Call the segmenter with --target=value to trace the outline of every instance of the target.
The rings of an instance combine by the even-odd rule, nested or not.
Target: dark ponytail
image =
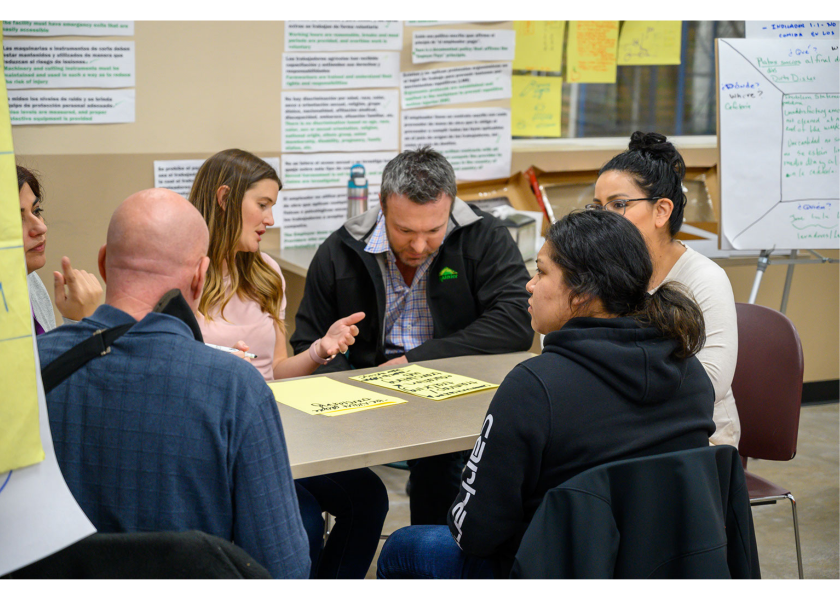
[[[578,312],[594,299],[599,299],[606,313],[634,317],[641,323],[655,327],[667,338],[675,340],[678,344],[673,354],[679,358],[687,358],[697,353],[705,342],[705,326],[701,310],[682,286],[670,282],[662,286],[653,294],[646,293],[654,270],[644,238],[635,225],[621,216],[607,211],[579,211],[570,213],[552,225],[546,239],[551,259],[562,270],[564,282],[570,291],[569,304],[576,298],[584,297]]]
[[[657,133],[645,133],[637,131],[632,134],[628,150],[616,156],[606,163],[599,172],[599,176],[608,171],[617,171],[626,173],[632,176],[637,186],[650,197],[669,198],[673,203],[674,207],[669,220],[669,231],[672,238],[677,234],[683,222],[685,205],[687,201],[682,184],[686,169],[683,158],[673,145],[665,136]]]

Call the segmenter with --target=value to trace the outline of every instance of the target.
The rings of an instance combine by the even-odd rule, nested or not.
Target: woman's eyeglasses
[[[592,203],[585,205],[585,210],[594,210],[596,211],[605,210],[619,214],[624,215],[628,204],[632,202],[645,201],[649,201],[653,202],[662,198],[660,197],[649,197],[651,198],[627,199],[618,199],[608,202],[605,204],[596,204]]]

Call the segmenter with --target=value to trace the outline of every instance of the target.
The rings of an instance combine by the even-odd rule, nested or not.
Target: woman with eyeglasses
[[[693,295],[704,315],[706,342],[698,357],[715,387],[714,417],[716,430],[709,440],[714,445],[729,444],[737,447],[741,431],[739,419],[731,387],[737,358],[737,326],[734,296],[730,282],[725,272],[711,260],[675,239],[684,219],[684,209],[687,201],[682,184],[685,173],[685,164],[679,152],[662,134],[636,132],[632,134],[628,150],[614,157],[601,168],[595,187],[595,199],[586,208],[590,210],[604,210],[622,215],[638,227],[645,240],[653,262],[653,273],[649,290],[653,292],[666,282],[679,282]]]

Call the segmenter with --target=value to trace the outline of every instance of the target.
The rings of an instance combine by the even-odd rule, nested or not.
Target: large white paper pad
[[[159,188],[166,188],[188,198],[195,178],[198,171],[206,159],[185,159],[181,160],[154,160],[154,187]],[[270,165],[280,174],[280,157],[260,157]]]
[[[838,21],[745,21],[745,38],[788,39],[795,38],[812,40],[817,39],[838,38]]]
[[[743,250],[782,248],[804,249],[837,248],[840,244],[840,192],[838,188],[840,145],[840,104],[837,42],[829,40],[814,41],[795,38],[787,40],[769,39],[719,39],[719,112],[720,116],[722,247]]]
[[[54,553],[91,534],[97,532],[75,500],[66,485],[57,462],[53,445],[42,382],[39,375],[37,379],[38,400],[40,415],[40,434],[45,456],[43,462],[6,473],[0,473],[0,575],[13,571]],[[32,339],[37,374],[41,371],[35,335]]]
[[[368,185],[377,185],[381,183],[382,173],[387,163],[396,156],[397,151],[367,153],[359,152],[349,153],[285,154],[281,157],[283,190],[308,188],[347,187],[351,167],[355,164],[362,164],[365,168]]]

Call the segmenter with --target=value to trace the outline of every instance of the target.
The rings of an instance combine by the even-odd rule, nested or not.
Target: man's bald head
[[[121,299],[131,298],[131,304],[149,304],[149,310],[167,290],[180,288],[185,298],[192,304],[197,270],[201,270],[201,284],[203,278],[209,241],[209,233],[203,218],[196,208],[180,195],[167,189],[148,189],[134,194],[126,199],[113,213],[108,229],[106,245],[100,253],[100,268],[107,283],[106,303],[125,309],[118,305]]]

